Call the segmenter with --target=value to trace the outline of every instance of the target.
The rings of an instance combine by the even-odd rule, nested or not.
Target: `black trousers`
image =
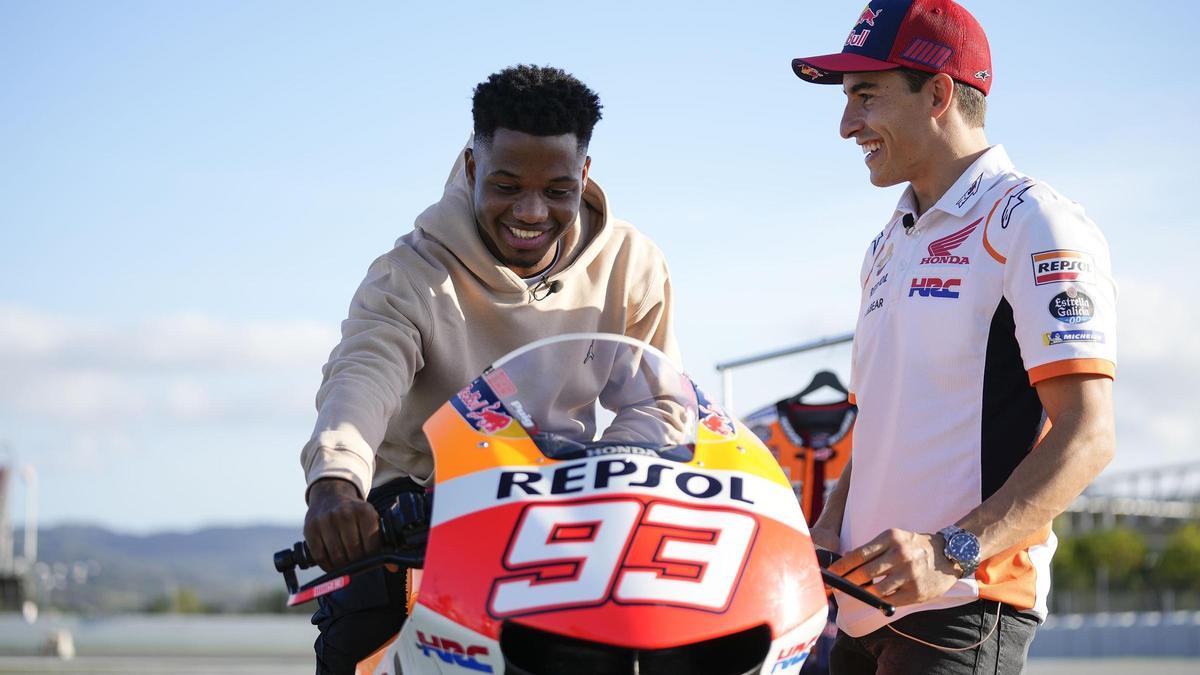
[[[312,618],[320,633],[314,644],[317,675],[353,675],[357,663],[368,656],[399,632],[406,618],[406,571],[392,573],[381,567],[355,576],[349,586],[317,599],[320,606]],[[388,508],[396,495],[402,492],[424,492],[425,488],[405,477],[372,489],[367,499],[378,511]]]
[[[964,651],[950,652],[939,650],[898,634],[886,626],[857,639],[839,631],[830,658],[830,675],[899,675],[906,674],[939,675],[1018,675],[1022,670],[1039,621],[1036,617],[1001,604],[997,626],[997,602],[978,600],[958,607],[913,613],[892,623],[895,628],[909,635],[939,646],[960,648],[979,642],[995,627],[994,632],[979,646]]]

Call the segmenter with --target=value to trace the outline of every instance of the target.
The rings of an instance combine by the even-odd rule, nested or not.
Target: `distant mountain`
[[[259,607],[270,592],[283,591],[282,577],[273,569],[272,553],[301,539],[301,527],[260,526],[208,528],[186,533],[169,532],[142,536],[116,533],[101,527],[81,525],[66,525],[39,530],[39,564],[34,578],[39,604],[86,611],[137,611],[159,604],[160,610],[181,592],[190,592],[201,605],[213,609],[236,611]]]

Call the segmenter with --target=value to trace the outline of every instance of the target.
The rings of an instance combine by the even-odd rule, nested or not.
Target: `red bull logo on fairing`
[[[493,434],[507,428],[513,419],[500,410],[500,402],[495,402],[483,408],[467,413],[467,418],[473,423],[476,428],[485,433]]]
[[[513,420],[494,393],[486,383],[478,381],[460,391],[451,402],[458,411],[475,429],[488,434],[494,434],[508,428]]]

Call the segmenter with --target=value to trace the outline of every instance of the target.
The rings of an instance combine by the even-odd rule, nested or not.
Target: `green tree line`
[[[1143,536],[1130,528],[1120,527],[1092,532],[1062,539],[1053,560],[1053,577],[1056,589],[1080,591],[1094,589],[1102,585],[1111,590],[1143,591],[1148,590],[1200,591],[1200,524],[1189,524],[1175,531],[1161,551],[1152,551]]]

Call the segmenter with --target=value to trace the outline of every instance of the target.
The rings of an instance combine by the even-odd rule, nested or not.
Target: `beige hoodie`
[[[587,182],[580,214],[561,240],[561,254],[548,276],[563,283],[559,291],[534,302],[527,282],[496,260],[483,243],[476,227],[473,200],[460,152],[441,199],[417,218],[414,231],[400,238],[392,251],[375,260],[352,300],[348,318],[342,323],[342,340],[331,353],[316,400],[318,415],[313,435],[300,454],[308,485],[324,477],[352,481],[364,496],[370,488],[407,475],[426,485],[432,477],[433,461],[421,424],[441,405],[503,354],[537,339],[572,332],[610,332],[645,340],[678,361],[670,310],[671,295],[667,266],[658,246],[625,222],[612,218],[605,195],[594,181]]]

